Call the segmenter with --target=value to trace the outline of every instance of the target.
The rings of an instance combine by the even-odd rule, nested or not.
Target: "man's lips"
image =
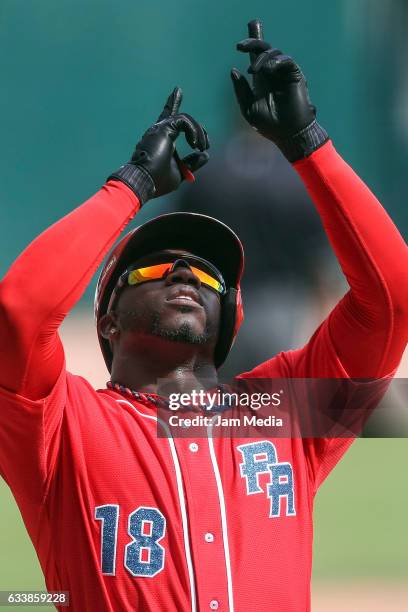
[[[168,303],[185,306],[189,306],[193,308],[202,308],[201,299],[197,291],[192,288],[188,287],[180,287],[175,290],[171,291],[165,300]]]

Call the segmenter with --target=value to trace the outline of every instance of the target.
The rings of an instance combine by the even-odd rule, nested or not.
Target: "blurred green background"
[[[2,147],[0,191],[2,255],[0,273],[4,272],[21,249],[44,228],[90,196],[112,170],[127,160],[135,141],[158,114],[169,92],[178,83],[184,90],[184,110],[198,117],[208,130],[215,151],[233,130],[237,115],[228,72],[232,65],[245,69],[246,58],[235,51],[235,42],[246,36],[247,21],[258,16],[264,20],[266,36],[275,44],[299,60],[310,84],[311,98],[318,108],[319,118],[340,151],[386,204],[394,219],[406,230],[408,219],[406,200],[406,170],[408,127],[406,57],[407,3],[403,0],[330,0],[271,2],[253,0],[247,5],[229,0],[194,3],[184,0],[175,3],[122,0],[0,0],[0,65],[3,88],[0,100],[0,128]],[[153,202],[141,214],[153,215],[164,203]]]
[[[0,64],[2,89],[0,100],[1,162],[0,166],[1,238],[0,276],[4,274],[15,257],[39,232],[83,201],[99,187],[110,172],[127,160],[137,138],[156,118],[169,92],[178,83],[184,90],[183,109],[198,118],[208,130],[214,152],[234,133],[238,120],[229,77],[230,66],[246,69],[246,59],[235,51],[235,42],[246,36],[246,23],[256,17],[263,18],[266,38],[299,60],[307,79],[318,116],[341,153],[380,198],[404,234],[408,227],[407,186],[408,110],[407,42],[408,10],[406,0],[327,0],[275,2],[252,0],[248,5],[231,1],[194,3],[181,0],[175,3],[120,0],[0,0]],[[408,499],[405,469],[408,447],[406,440],[359,440],[323,486],[317,498],[314,571],[315,580],[338,579],[341,583],[358,578],[405,580],[408,576],[406,510]],[[42,587],[37,560],[24,532],[23,524],[4,482],[0,490],[0,589]],[[173,198],[151,202],[138,217],[138,222],[170,208]],[[79,306],[89,309],[94,282]]]

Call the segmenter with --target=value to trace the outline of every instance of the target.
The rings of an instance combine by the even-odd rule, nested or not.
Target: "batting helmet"
[[[227,291],[222,297],[222,304],[219,334],[214,357],[215,366],[219,368],[227,357],[243,319],[243,313],[240,288],[240,282],[244,265],[244,254],[242,245],[238,237],[227,225],[212,217],[196,213],[176,212],[159,216],[130,231],[111,252],[101,272],[97,285],[95,297],[95,317],[97,326],[101,317],[106,314],[111,294],[117,283],[119,276],[140,257],[158,250],[173,249],[185,250],[209,261],[219,269],[225,280]],[[111,371],[113,355],[109,341],[98,332],[99,342],[108,370]]]

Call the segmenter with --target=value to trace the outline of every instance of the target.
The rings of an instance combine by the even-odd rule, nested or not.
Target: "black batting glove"
[[[165,106],[156,123],[147,130],[136,146],[130,161],[108,177],[108,180],[120,180],[129,186],[134,192],[142,205],[149,199],[158,197],[176,190],[183,180],[195,181],[193,173],[207,162],[209,157],[205,150],[209,148],[208,136],[204,128],[188,114],[178,113],[182,98],[182,92],[180,88],[176,87],[168,99]],[[199,150],[181,159],[178,155],[175,144],[177,138],[181,132],[184,132],[186,140],[191,147]]]
[[[231,74],[235,92],[242,114],[251,126],[266,138],[275,143],[291,163],[308,156],[328,140],[328,135],[316,120],[316,109],[310,102],[306,80],[299,67],[291,57],[282,53],[279,49],[272,48],[270,44],[263,40],[262,23],[257,19],[248,24],[249,38],[237,43],[237,50],[250,54],[250,66],[247,73],[252,74],[252,88],[244,76],[236,68],[232,69]]]

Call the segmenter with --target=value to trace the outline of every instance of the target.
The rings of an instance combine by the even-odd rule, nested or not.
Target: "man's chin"
[[[164,338],[170,341],[198,345],[203,345],[209,340],[210,336],[207,329],[201,333],[197,332],[190,323],[184,322],[176,327],[165,326],[158,321],[154,321],[151,330],[152,335]]]

